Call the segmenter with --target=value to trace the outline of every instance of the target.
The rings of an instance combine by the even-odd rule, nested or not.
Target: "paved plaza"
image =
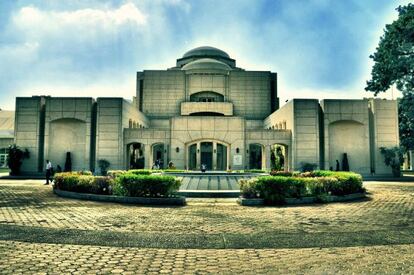
[[[60,273],[64,272],[83,273],[192,273],[352,273],[414,273],[414,182],[366,182],[365,186],[369,193],[369,198],[355,202],[283,207],[242,207],[237,205],[234,199],[189,199],[186,207],[149,207],[84,201],[61,198],[54,195],[50,186],[43,186],[40,180],[0,180],[0,274],[35,273]]]

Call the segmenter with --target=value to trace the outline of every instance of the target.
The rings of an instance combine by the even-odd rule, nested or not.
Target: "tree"
[[[371,74],[371,79],[367,81],[366,90],[373,92],[375,96],[387,90],[394,85],[402,92],[403,96],[399,104],[400,134],[401,144],[404,150],[410,150],[414,149],[414,114],[413,110],[414,98],[414,5],[411,3],[405,6],[400,6],[396,9],[399,14],[399,18],[392,23],[385,26],[384,33],[374,54],[370,56],[374,62]]]
[[[106,176],[107,174],[108,169],[110,165],[110,162],[105,159],[102,159],[98,160],[98,166],[99,166],[101,171],[101,175]]]
[[[392,172],[395,177],[399,177],[401,172],[400,171],[401,164],[403,161],[403,153],[399,147],[385,148],[387,147],[380,147],[380,151],[383,155],[384,157],[384,161],[385,165],[390,166],[392,170]]]
[[[28,158],[30,157],[30,153],[27,149],[23,150],[14,144],[9,147],[9,149],[7,161],[8,166],[11,170],[10,174],[13,175],[18,175],[20,174],[20,170],[22,163],[23,159]]]

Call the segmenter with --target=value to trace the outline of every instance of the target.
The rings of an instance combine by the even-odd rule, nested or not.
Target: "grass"
[[[0,168],[0,173],[7,173],[11,170],[9,168]]]

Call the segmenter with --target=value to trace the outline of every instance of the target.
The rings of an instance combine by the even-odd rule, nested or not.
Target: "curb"
[[[60,190],[58,189],[53,189],[53,192],[57,195],[61,197],[76,199],[96,201],[103,202],[112,202],[132,204],[149,205],[171,205],[182,206],[186,205],[186,201],[185,197],[162,198],[132,197],[126,197],[110,195],[101,195],[85,193],[80,193]]]
[[[344,202],[351,201],[364,198],[366,197],[366,193],[353,193],[355,194],[351,194],[342,196],[327,196],[323,198],[323,202]],[[286,198],[285,203],[285,205],[298,205],[305,204],[320,203],[321,199],[317,197],[304,197],[299,199],[295,198]],[[236,201],[242,206],[259,206],[264,205],[264,199],[257,198],[253,199],[248,199],[240,197]]]

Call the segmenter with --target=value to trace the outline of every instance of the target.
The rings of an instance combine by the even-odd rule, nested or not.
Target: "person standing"
[[[52,174],[52,163],[48,160],[46,160],[46,181],[45,185],[48,185]]]

